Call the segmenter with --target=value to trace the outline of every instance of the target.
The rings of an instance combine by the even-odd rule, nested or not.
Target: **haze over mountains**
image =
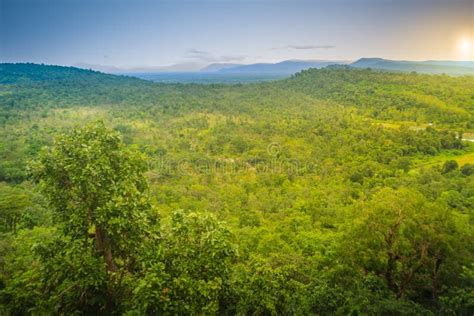
[[[322,68],[331,65],[344,64],[348,64],[348,62],[342,61],[315,61],[293,60],[289,60],[276,63],[259,63],[247,65],[236,65],[232,67],[225,67],[215,70],[220,73],[232,73],[236,74],[240,73],[244,73],[251,74],[249,73],[286,74],[293,74],[300,71],[311,68]]]
[[[352,63],[349,66],[360,68],[369,68],[393,71],[405,71],[409,72],[413,71],[421,73],[432,74],[441,74],[443,73],[453,75],[474,75],[474,62],[466,61],[423,61],[419,62],[411,61],[397,61],[378,58],[362,58]]]
[[[231,68],[243,66],[242,64],[230,63],[212,63],[201,69],[199,70],[202,72],[218,72],[222,70]]]
[[[409,72],[413,71],[421,73],[434,74],[465,75],[474,75],[474,62],[470,61],[401,61],[378,58],[362,58],[354,62],[331,60],[288,60],[276,63],[263,63],[247,64],[225,63],[213,63],[203,67],[193,63],[186,63],[160,67],[145,67],[126,69],[112,66],[96,65],[84,63],[80,63],[73,65],[80,68],[97,70],[107,73],[132,74],[138,76],[153,73],[184,73],[227,74],[243,75],[246,74],[279,75],[290,75],[309,68],[321,68],[332,65],[346,65],[359,68],[370,68],[384,70]]]
[[[354,62],[340,61],[331,61],[321,60],[317,61],[289,60],[277,63],[259,63],[247,65],[223,64],[213,64],[200,70],[208,72],[229,73],[243,73],[293,74],[300,71],[311,68],[321,68],[332,65],[346,65],[359,68],[369,68],[394,71],[414,71],[422,73],[433,74],[470,75],[474,75],[474,62],[466,61],[400,61],[377,58],[362,58]]]

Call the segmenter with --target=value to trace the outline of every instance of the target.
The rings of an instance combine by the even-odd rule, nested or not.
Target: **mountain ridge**
[[[222,69],[217,72],[222,73],[271,73],[286,74],[290,75],[306,69],[313,68],[322,68],[330,65],[341,64],[345,64],[348,62],[341,61],[319,60],[286,60],[281,62],[275,63],[259,63],[244,65],[228,68]]]
[[[244,64],[230,63],[213,63],[204,67],[199,70],[201,72],[215,72],[219,71],[223,69],[241,66]]]
[[[29,63],[0,63],[0,84],[5,84],[21,82],[45,82],[62,81],[64,82],[81,80],[86,81],[93,81],[98,83],[110,81],[121,82],[147,82],[135,77],[116,74],[111,74],[91,69],[87,69],[71,66],[65,66]]]
[[[464,61],[436,61],[432,60],[424,61],[416,61],[392,60],[375,57],[371,58],[362,58],[350,64],[351,67],[360,68],[372,68],[381,70],[411,72],[412,71],[428,74],[439,74],[462,75],[474,75],[474,62]]]

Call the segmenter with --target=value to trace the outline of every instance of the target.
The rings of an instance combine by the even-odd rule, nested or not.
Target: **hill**
[[[288,79],[267,83],[252,84],[247,88],[230,85],[226,88],[213,84],[213,86],[160,84],[131,77],[104,74],[99,72],[71,67],[53,66],[29,64],[0,64],[1,83],[13,84],[11,93],[6,93],[0,96],[0,104],[34,105],[46,97],[55,106],[82,104],[136,104],[137,100],[134,96],[141,93],[141,105],[157,104],[158,100],[170,99],[166,103],[175,102],[177,98],[181,99],[180,103],[193,98],[193,94],[204,95],[200,102],[211,100],[227,93],[245,95],[255,88],[261,91],[279,89],[290,94],[297,93],[316,100],[326,100],[347,106],[355,106],[365,114],[377,119],[402,121],[409,120],[426,123],[451,124],[466,123],[470,128],[474,127],[472,101],[474,86],[474,77],[456,77],[433,75],[414,74],[402,72],[393,73],[372,71],[343,65],[331,65],[325,68],[304,70]],[[29,96],[20,102],[16,94],[25,94]],[[372,65],[379,61],[371,60],[365,64]]]
[[[0,83],[5,84],[11,83],[42,82],[60,81],[64,83],[73,81],[78,82],[82,80],[95,81],[99,82],[108,81],[132,81],[139,80],[129,77],[111,75],[92,70],[88,70],[75,67],[69,67],[28,63],[0,63]]]
[[[283,89],[291,89],[295,91],[348,106],[356,106],[374,118],[388,120],[446,123],[464,122],[468,128],[474,128],[474,109],[472,105],[474,86],[474,76],[457,77],[453,76],[418,74],[403,72],[374,71],[369,69],[360,69],[349,66],[338,66],[321,69],[309,69],[297,74],[291,78],[277,83]]]
[[[410,61],[398,61],[379,58],[362,58],[349,65],[357,68],[371,68],[392,71],[417,72],[421,73],[434,74],[467,75],[474,75],[474,62],[437,61],[424,61],[420,62]]]
[[[35,108],[41,103],[47,107],[55,107],[112,103],[126,99],[127,90],[134,90],[143,88],[152,83],[134,77],[106,74],[97,71],[81,69],[80,68],[49,65],[43,65],[28,63],[0,63],[0,86],[4,93],[0,93],[0,105],[11,109],[26,108]]]
[[[0,315],[58,314],[107,314],[104,308],[112,297],[111,314],[244,315],[340,315],[353,314],[384,315],[471,315],[474,203],[474,144],[463,142],[458,133],[473,131],[473,106],[474,76],[457,77],[371,70],[344,66],[305,70],[284,80],[243,85],[163,84],[71,68],[28,64],[2,67],[2,78],[10,78],[0,88]]]
[[[241,64],[229,63],[212,63],[214,64],[210,64],[200,70],[200,72],[214,72],[219,71],[225,69],[237,67],[242,65]]]
[[[267,73],[280,74],[293,74],[306,69],[313,68],[322,68],[331,65],[345,63],[338,61],[307,61],[290,60],[277,63],[261,63],[232,67],[219,70],[220,73],[259,73],[263,74]]]

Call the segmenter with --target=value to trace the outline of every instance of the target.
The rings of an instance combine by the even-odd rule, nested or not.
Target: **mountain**
[[[306,69],[313,68],[322,68],[330,65],[339,64],[344,64],[347,62],[339,61],[310,61],[290,60],[277,63],[259,63],[247,65],[243,65],[227,68],[222,69],[217,72],[222,73],[248,73],[271,74],[293,74]]]
[[[472,61],[444,61],[428,60],[430,61],[425,61],[422,63],[426,64],[437,65],[446,66],[465,67],[470,68],[474,68],[474,62]]]
[[[413,71],[421,73],[434,74],[441,74],[443,73],[453,75],[474,75],[474,62],[462,61],[423,61],[419,62],[415,61],[402,61],[390,60],[379,58],[362,58],[351,64],[349,66],[360,68],[370,68],[393,71],[404,71],[409,72]]]
[[[192,63],[183,63],[166,66],[123,68],[113,66],[82,63],[77,63],[73,66],[84,69],[91,69],[105,73],[118,74],[134,74],[199,72],[203,73],[248,74],[267,74],[290,75],[309,68],[321,68],[332,65],[346,65],[350,63],[343,61],[309,60],[287,60],[277,63],[258,63],[245,65],[230,63],[213,63],[208,65],[203,68],[200,64]],[[350,64],[350,66],[360,68],[370,68],[394,71],[415,71],[421,73],[434,74],[467,75],[474,75],[474,62],[468,61],[401,61],[378,58],[362,58]]]
[[[242,66],[241,64],[229,63],[212,63],[214,64],[210,64],[199,70],[202,72],[215,72],[219,71],[223,69],[234,68],[232,67]]]
[[[203,68],[199,64],[191,63],[184,63],[167,66],[150,67],[121,68],[113,66],[82,63],[76,63],[74,66],[84,69],[91,69],[107,73],[118,74],[133,74],[164,73],[180,73],[185,72],[189,73],[193,72],[212,73],[239,74],[267,74],[290,75],[309,68],[322,68],[329,65],[342,64],[348,64],[344,61],[333,61],[317,60],[313,61],[295,60],[288,60],[277,63],[258,63],[246,65],[231,63],[213,63],[208,65]]]
[[[93,70],[111,74],[116,73],[120,73],[124,71],[123,69],[113,66],[108,65],[92,64],[81,62],[79,62],[72,65],[75,67],[87,70]]]
[[[146,73],[164,73],[189,72],[193,72],[201,70],[202,65],[195,63],[183,63],[175,64],[167,66],[149,66],[126,68],[122,68],[108,65],[92,64],[84,63],[80,62],[73,65],[75,67],[88,70],[93,70],[111,74],[123,74]]]
[[[108,74],[92,70],[88,70],[75,67],[70,67],[28,63],[0,63],[0,84],[24,83],[39,82],[47,84],[53,84],[59,81],[65,83],[93,84],[126,83],[134,83],[142,80],[131,77]]]
[[[161,73],[168,72],[191,72],[198,71],[201,69],[202,65],[195,63],[178,63],[180,64],[175,64],[167,66],[147,67],[137,67],[125,69],[121,72],[124,73],[156,73],[163,72]]]

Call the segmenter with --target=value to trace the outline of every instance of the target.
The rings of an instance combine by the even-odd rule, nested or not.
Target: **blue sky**
[[[473,60],[474,0],[386,0],[280,1],[276,0],[244,1],[217,0],[211,1],[87,0],[0,0],[0,62],[32,62],[67,65],[75,65],[79,63],[110,65],[125,68],[149,67],[184,64],[183,68],[191,68],[215,62],[245,63],[281,61],[287,59],[312,59],[353,60],[363,57],[381,57],[393,59],[420,60],[434,59],[441,60]]]

